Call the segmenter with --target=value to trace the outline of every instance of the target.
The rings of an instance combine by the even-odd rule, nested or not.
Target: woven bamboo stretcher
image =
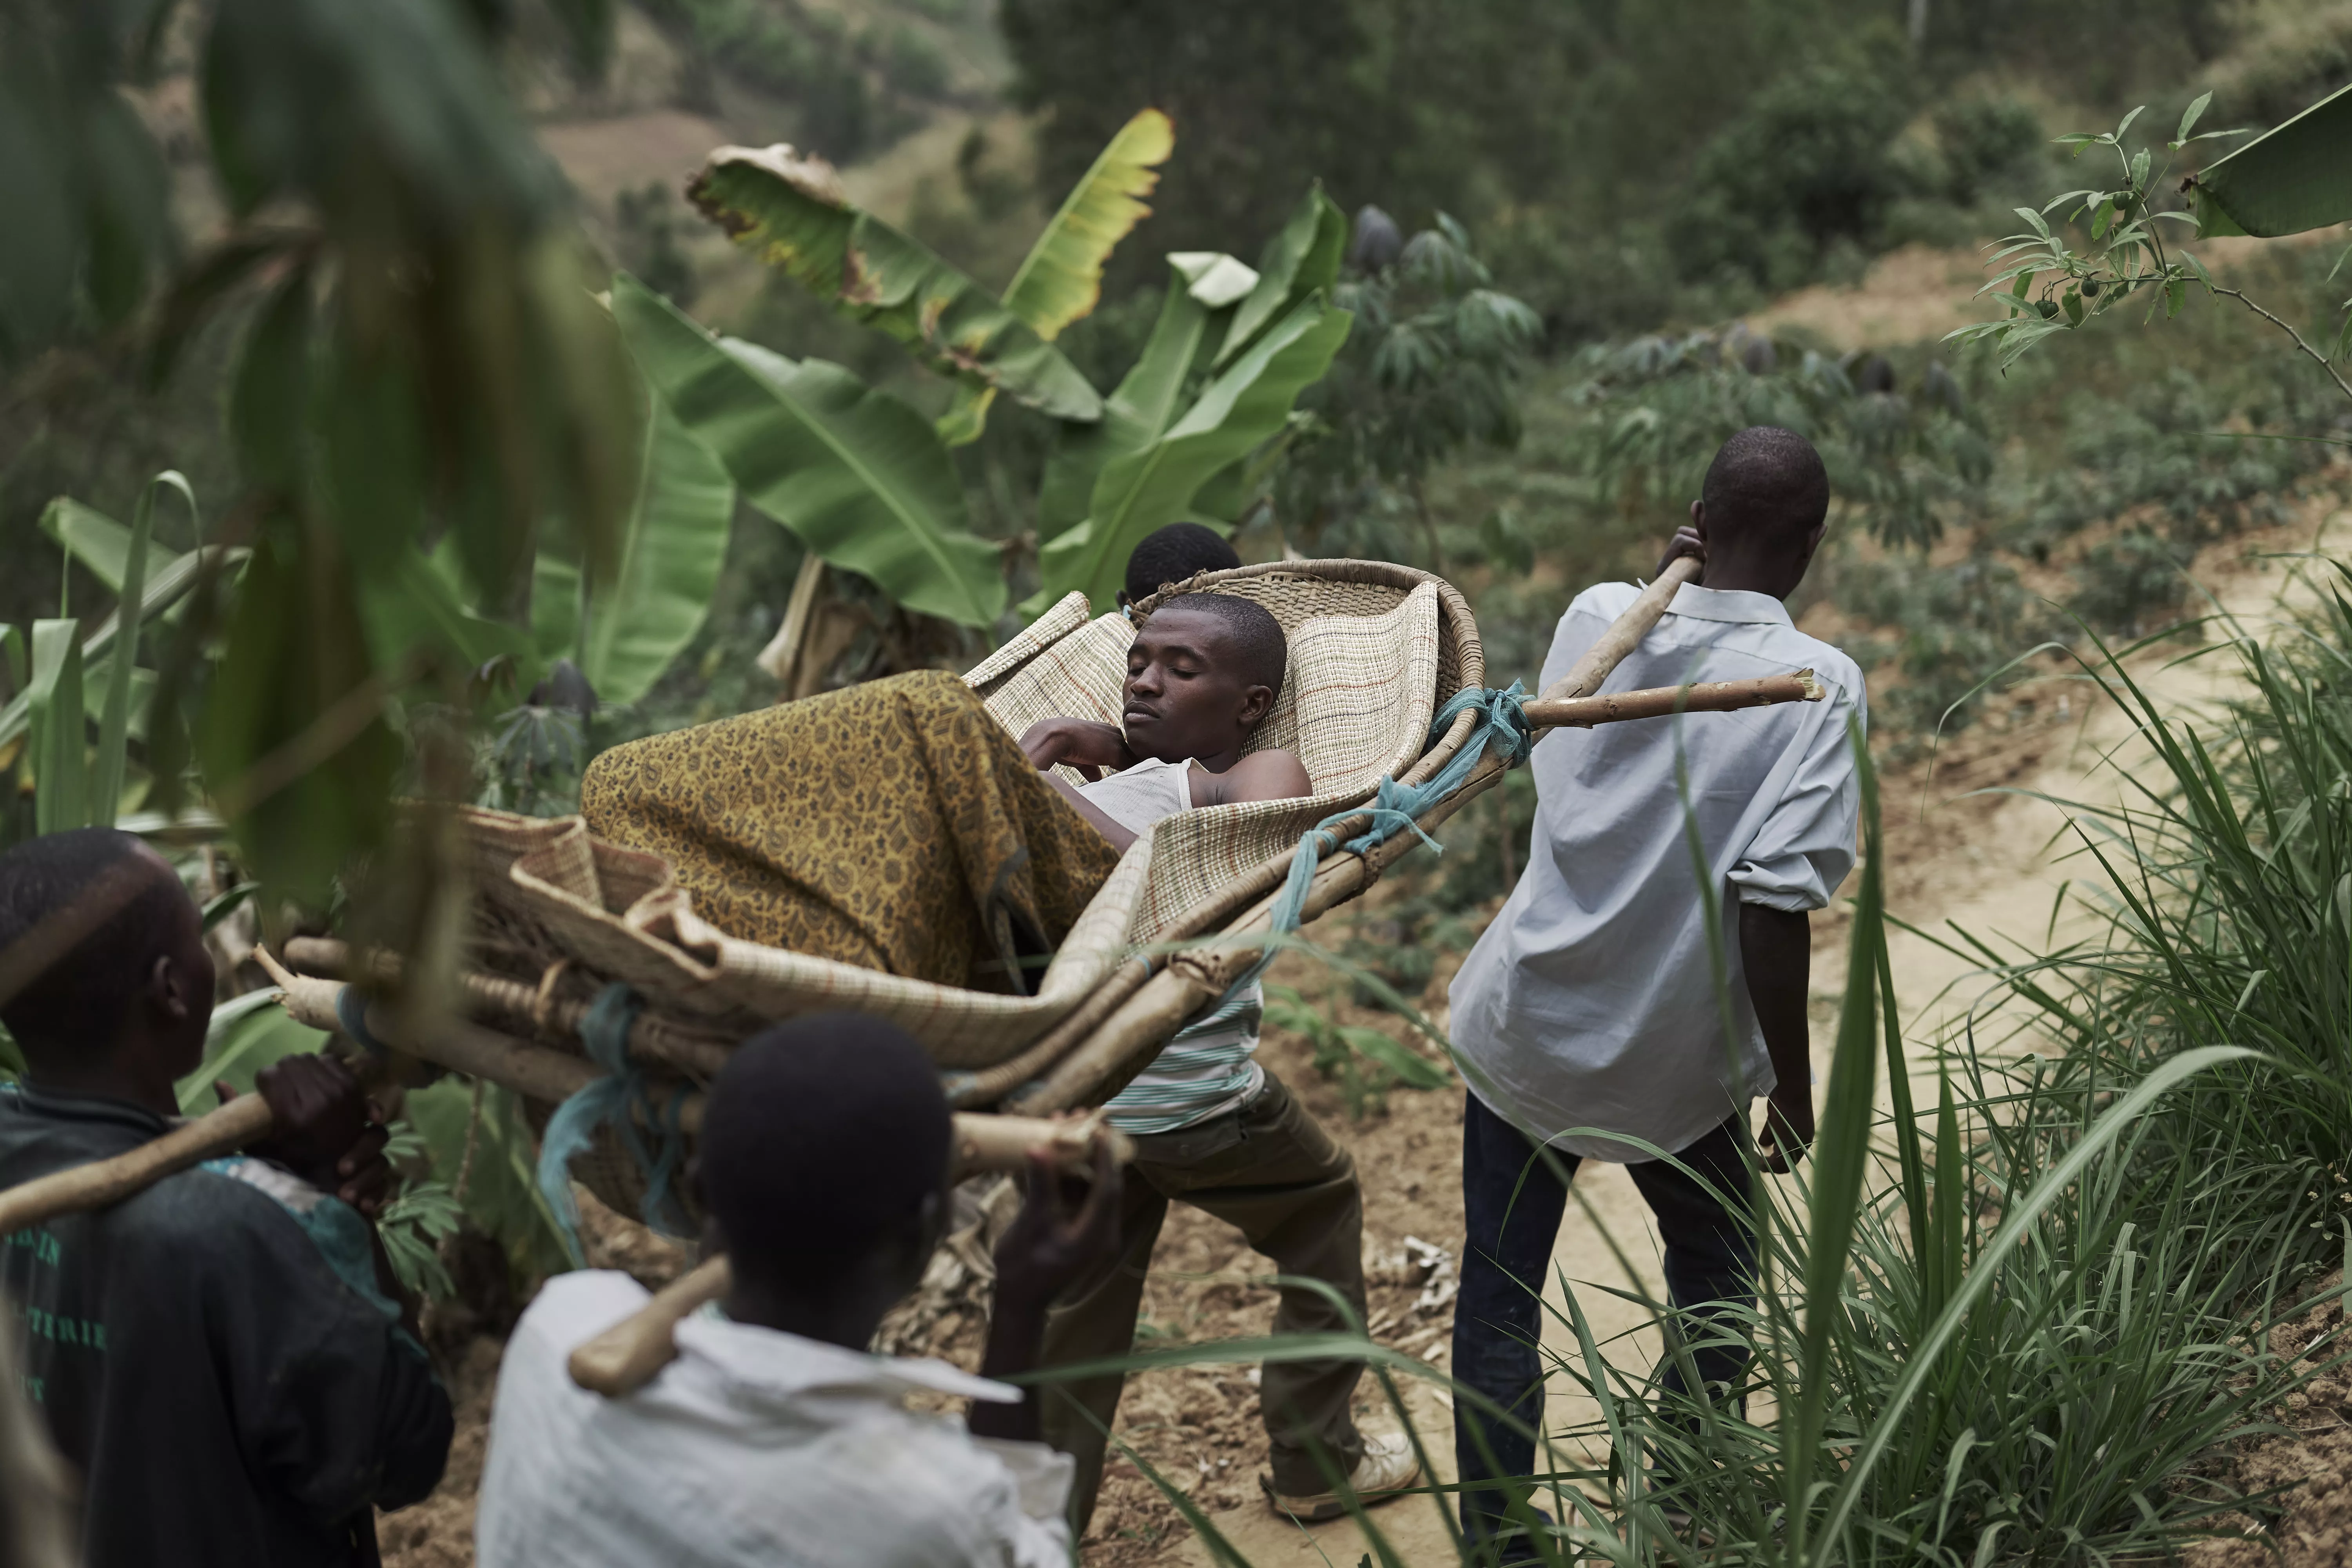
[[[1391,563],[1286,563],[1202,575],[1137,605],[1139,620],[1177,591],[1247,596],[1270,609],[1290,637],[1291,665],[1281,699],[1253,743],[1297,752],[1315,785],[1311,798],[1198,809],[1170,818],[1139,837],[1026,997],[961,991],[742,942],[699,920],[663,859],[595,840],[579,818],[547,820],[469,809],[459,814],[476,892],[459,1001],[475,1035],[578,1058],[590,1009],[619,984],[643,1001],[626,1035],[627,1068],[644,1075],[646,1107],[691,1095],[761,1024],[811,1012],[853,1007],[893,1019],[927,1047],[958,1110],[1036,1116],[1099,1104],[1124,1085],[1188,1019],[1219,997],[1261,956],[1304,832],[1321,824],[1345,841],[1372,826],[1369,805],[1384,779],[1419,786],[1456,758],[1480,721],[1467,710],[1433,736],[1431,717],[1452,698],[1485,687],[1484,654],[1467,603],[1443,579]],[[1122,616],[1094,616],[1074,594],[965,677],[1012,733],[1045,716],[1118,720],[1131,623]],[[1525,710],[1534,724],[1575,723],[1819,695],[1804,679],[1594,699],[1591,694],[1662,609],[1687,571],[1669,571],[1580,669]],[[1304,922],[1361,893],[1418,838],[1408,832],[1362,850],[1322,853],[1297,915]],[[623,1212],[637,1213],[646,1177],[609,1127],[572,1174]],[[295,942],[286,955],[295,971],[382,990],[394,976],[329,942]],[[542,1109],[568,1077],[506,1073],[495,1050],[477,1049],[444,1065],[496,1078]],[[1417,826],[1433,828],[1499,778],[1512,760],[1487,753],[1451,794],[1414,814]],[[375,1043],[436,1060],[447,1050],[430,1038],[379,1038]],[[378,1008],[362,1033],[398,1035]],[[327,1005],[312,987],[307,1011]]]

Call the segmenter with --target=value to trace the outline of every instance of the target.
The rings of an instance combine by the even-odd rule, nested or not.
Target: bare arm
[[[1193,805],[1199,806],[1306,797],[1313,794],[1312,782],[1296,753],[1284,750],[1269,750],[1249,754],[1223,773],[1210,773],[1193,763],[1190,780]]]
[[[1776,1077],[1759,1146],[1770,1172],[1787,1172],[1806,1152],[1815,1133],[1807,1009],[1811,952],[1809,915],[1742,901],[1738,912],[1738,934],[1746,984]]]

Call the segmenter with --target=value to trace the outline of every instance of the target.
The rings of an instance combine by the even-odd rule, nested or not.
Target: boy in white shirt
[[[570,1382],[569,1352],[643,1306],[648,1294],[625,1274],[587,1270],[551,1279],[517,1327],[501,1369],[476,1535],[481,1568],[1067,1568],[1070,1460],[1039,1442],[1035,1395],[995,1380],[1034,1369],[1049,1302],[1109,1257],[1118,1201],[1118,1175],[1106,1156],[1081,1206],[1043,1165],[1033,1171],[1029,1201],[997,1248],[998,1284],[981,1377],[936,1361],[882,1358],[865,1350],[884,1313],[919,1283],[947,1216],[951,1118],[929,1058],[900,1028],[858,1014],[809,1016],[766,1030],[738,1049],[713,1084],[696,1173],[733,1282],[719,1309],[677,1326],[678,1358],[635,1394],[609,1401]],[[972,1399],[970,1421],[908,1409],[914,1390]]]
[[[1671,1304],[1686,1311],[1751,1300],[1756,1238],[1746,1203],[1719,1201],[1750,1193],[1742,1118],[1757,1094],[1770,1103],[1758,1142],[1767,1170],[1786,1171],[1814,1134],[1808,1041],[1809,910],[1823,907],[1853,865],[1859,795],[1847,725],[1864,717],[1864,681],[1851,658],[1794,628],[1782,602],[1800,584],[1825,528],[1828,477],[1812,446],[1791,431],[1761,426],[1736,434],[1716,455],[1691,517],[1659,564],[1692,553],[1706,565],[1603,688],[1606,691],[1816,671],[1828,700],[1551,732],[1532,755],[1539,807],[1526,873],[1451,985],[1453,1037],[1470,1068],[1463,1142],[1467,1241],[1454,1331],[1454,1375],[1540,1431],[1544,1387],[1537,1346],[1549,1260],[1573,1171],[1585,1156],[1625,1163],[1660,1222]],[[1464,1402],[1455,1434],[1465,1527],[1509,1563],[1537,1560],[1511,1513],[1535,1465],[1532,1438],[1475,1415]],[[1562,617],[1542,674],[1546,684],[1564,674],[1637,595],[1631,584],[1589,588]],[[1696,826],[1729,982],[1729,1019],[1714,985],[1705,897],[1688,838]],[[1745,1353],[1712,1345],[1693,1352],[1699,1378],[1710,1390],[1738,1379]]]

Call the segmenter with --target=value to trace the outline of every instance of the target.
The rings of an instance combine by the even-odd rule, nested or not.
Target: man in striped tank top
[[[1134,1137],[1139,1152],[1124,1187],[1117,1265],[1060,1300],[1047,1321],[1042,1367],[1120,1356],[1130,1351],[1145,1275],[1171,1200],[1181,1200],[1233,1225],[1283,1273],[1328,1284],[1363,1318],[1360,1189],[1352,1162],[1255,1057],[1263,999],[1254,981],[1192,1021],[1108,1107],[1113,1123]],[[1272,614],[1250,600],[1201,593],[1170,599],[1139,627],[1130,649],[1120,726],[1063,719],[1041,721],[1023,737],[1024,751],[1041,770],[1067,763],[1091,781],[1077,786],[1046,775],[1088,821],[1122,850],[1160,818],[1197,806],[1308,796],[1313,787],[1299,758],[1286,750],[1241,750],[1278,698],[1286,666],[1286,641]],[[1402,1433],[1366,1436],[1356,1429],[1349,1409],[1361,1363],[1276,1363],[1262,1369],[1261,1403],[1270,1442],[1271,1473],[1260,1479],[1275,1508],[1313,1520],[1344,1511],[1324,1466],[1337,1467],[1365,1503],[1393,1495],[1417,1479],[1418,1466]],[[1082,1538],[1098,1490],[1105,1448],[1124,1379],[1115,1374],[1069,1383],[1045,1405],[1045,1437],[1076,1460],[1071,1502],[1074,1535]],[[1283,1334],[1344,1331],[1346,1321],[1325,1296],[1297,1287],[1282,1289],[1274,1329]]]

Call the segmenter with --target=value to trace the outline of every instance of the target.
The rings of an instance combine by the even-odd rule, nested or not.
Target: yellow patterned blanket
[[[595,758],[582,784],[582,813],[596,837],[667,858],[700,917],[736,939],[911,979],[976,990],[1024,995],[1119,858],[1108,842],[1050,788],[970,687],[953,675],[923,670],[617,746]]]

